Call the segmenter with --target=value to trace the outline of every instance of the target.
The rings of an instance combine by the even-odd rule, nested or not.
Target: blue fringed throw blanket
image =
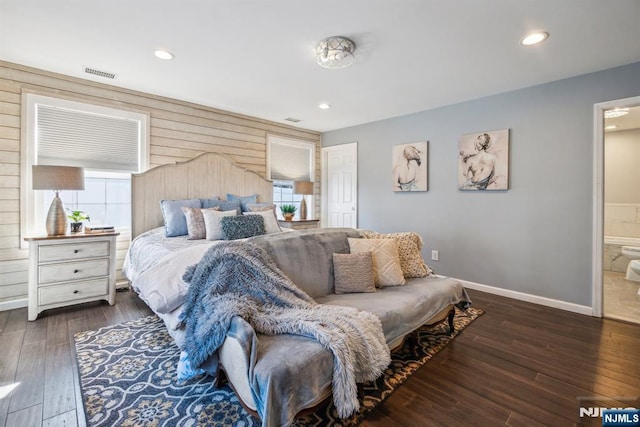
[[[201,366],[223,343],[233,317],[241,315],[257,332],[270,335],[281,334],[292,334],[313,337],[334,355],[333,374],[333,400],[339,415],[344,418],[359,410],[356,383],[370,381],[380,376],[390,362],[390,354],[378,317],[371,313],[358,310],[354,308],[319,304],[299,288],[280,270],[263,249],[247,242],[231,242],[213,246],[207,251],[199,263],[188,268],[183,279],[191,283],[181,317],[186,333],[184,348],[187,360],[193,368]]]

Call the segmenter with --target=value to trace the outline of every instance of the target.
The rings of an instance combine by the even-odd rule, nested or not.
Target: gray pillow
[[[264,218],[259,215],[247,215],[245,216],[229,216],[221,219],[221,226],[225,240],[233,240],[246,238],[265,234]]]
[[[374,277],[372,252],[362,252],[358,253],[346,254],[333,253],[334,282],[335,294],[352,293],[365,293],[376,292]]]

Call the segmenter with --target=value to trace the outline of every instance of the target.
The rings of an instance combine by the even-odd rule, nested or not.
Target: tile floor
[[[603,286],[604,291],[603,304],[603,311],[604,317],[632,322],[636,323],[640,323],[640,296],[638,293],[640,286],[640,282],[629,281],[625,279],[625,273],[614,272],[610,271],[604,271]]]

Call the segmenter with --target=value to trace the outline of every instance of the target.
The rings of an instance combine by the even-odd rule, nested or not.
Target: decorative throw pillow
[[[248,196],[239,196],[232,194],[227,194],[227,200],[230,201],[239,201],[240,203],[242,212],[244,212],[248,211],[248,209],[247,205],[252,204],[256,204],[257,202],[258,195],[256,194]]]
[[[220,200],[216,198],[209,199],[201,199],[201,207],[204,208],[219,207],[221,211],[229,211],[234,209],[237,211],[236,215],[241,215],[242,211],[241,210],[240,202],[236,200],[232,201]]]
[[[254,204],[247,204],[247,211],[250,212],[256,212],[272,210],[274,210],[275,213],[276,205],[272,203],[258,203]]]
[[[206,229],[202,212],[202,209],[198,208],[191,208],[183,206],[182,209],[187,223],[188,235],[187,239],[192,240],[205,239],[206,235]],[[213,210],[218,211],[221,209],[218,207],[214,207],[212,208],[207,208],[207,210]]]
[[[206,234],[206,240],[224,240],[224,234],[222,229],[221,222],[223,218],[232,216],[236,216],[237,212],[236,210],[222,211],[218,211],[207,209],[202,210],[202,214],[204,218]]]
[[[422,238],[419,234],[412,232],[403,232],[383,234],[371,231],[362,231],[361,235],[366,238],[371,239],[384,239],[393,238],[397,240],[401,268],[405,278],[426,277],[434,272],[424,261],[422,257],[421,251],[423,244]]]
[[[270,209],[268,210],[252,212],[244,212],[243,215],[256,215],[261,216],[264,220],[265,234],[279,233],[281,230],[278,224],[274,209]]]
[[[245,216],[236,216],[224,217],[221,222],[221,225],[223,232],[225,240],[233,240],[246,238],[265,234],[264,218],[260,215],[247,215]]]
[[[209,198],[202,198],[200,199],[202,204],[204,205],[206,203],[210,202],[219,201],[221,200],[220,197],[216,196],[213,196]]]
[[[181,200],[161,200],[160,203],[165,226],[165,232],[167,237],[172,237],[186,235],[188,234],[186,219],[182,209],[183,206],[194,208],[200,208],[201,204],[200,199],[185,199]]]
[[[373,262],[372,252],[362,252],[360,253],[345,254],[333,253],[333,260],[334,282],[335,294],[352,293],[365,293],[376,292],[374,277]]]
[[[351,253],[372,252],[373,262],[374,278],[376,286],[381,287],[403,285],[405,284],[405,279],[402,270],[400,266],[397,243],[395,239],[362,239],[348,238]]]

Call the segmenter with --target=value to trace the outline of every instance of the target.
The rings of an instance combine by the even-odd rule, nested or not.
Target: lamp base
[[[300,219],[302,220],[306,220],[307,218],[307,208],[305,198],[306,200],[306,196],[303,195],[301,200],[300,209]]]
[[[67,220],[65,212],[62,201],[59,197],[57,190],[56,195],[53,200],[50,207],[47,215],[46,224],[46,231],[49,236],[62,235],[66,234]]]

